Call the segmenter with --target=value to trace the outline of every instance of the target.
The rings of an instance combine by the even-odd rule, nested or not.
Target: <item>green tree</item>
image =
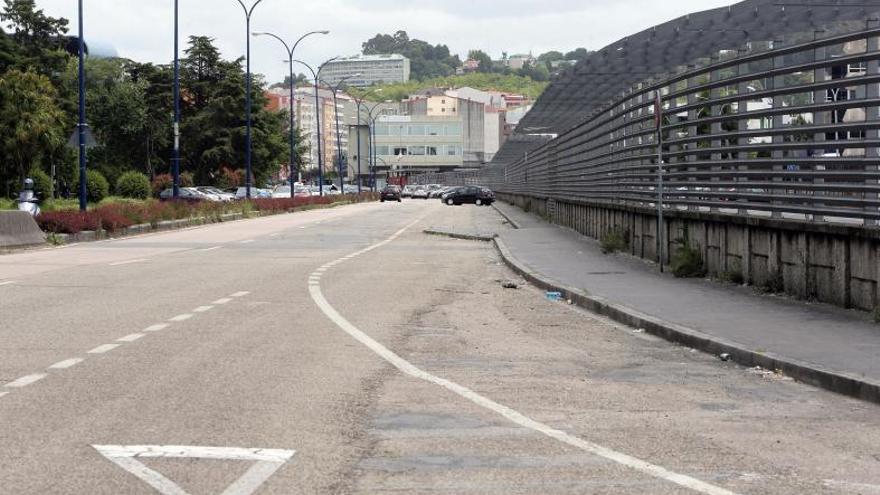
[[[550,72],[548,68],[545,64],[538,62],[539,63],[526,62],[519,71],[519,75],[529,78],[533,80],[542,82],[550,80]]]
[[[422,80],[431,78],[451,75],[455,73],[455,69],[462,64],[458,56],[453,56],[446,45],[432,45],[424,41],[410,38],[406,31],[400,30],[393,35],[385,34],[379,34],[362,44],[364,55],[379,54],[388,54],[395,53],[403,55],[410,59],[411,71],[411,79]]]
[[[7,157],[0,162],[0,178],[7,180],[22,180],[26,172],[35,166],[39,166],[56,149],[63,146],[65,138],[63,114],[55,102],[58,94],[47,77],[31,72],[24,72],[14,69],[0,76],[0,129],[3,133],[0,137],[0,155]]]
[[[493,63],[491,57],[482,50],[475,49],[469,51],[468,56],[469,59],[478,61],[479,63],[478,72],[486,73],[493,72]]]
[[[25,71],[30,70],[49,77],[56,83],[60,82],[58,78],[63,72],[69,55],[64,50],[68,23],[67,19],[47,17],[42,10],[36,8],[35,0],[4,0],[4,7],[0,15],[0,21],[5,22],[9,30],[8,38],[15,45],[14,56],[7,63],[11,66]],[[0,47],[0,53],[4,53],[10,46],[4,42]]]
[[[141,173],[134,171],[129,171],[122,174],[119,178],[116,184],[116,194],[126,198],[147,199],[151,193],[151,184],[148,177]]]

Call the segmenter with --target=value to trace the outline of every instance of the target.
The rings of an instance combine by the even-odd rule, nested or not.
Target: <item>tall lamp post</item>
[[[173,96],[174,102],[173,147],[172,167],[173,183],[173,198],[178,199],[180,191],[180,122],[181,118],[180,97],[179,47],[179,1],[175,0],[174,5],[174,66],[173,70],[174,74]]]
[[[251,199],[252,173],[252,133],[251,129],[252,125],[251,92],[251,75],[250,66],[251,62],[250,45],[250,24],[253,13],[255,9],[263,0],[256,0],[249,9],[242,0],[237,0],[243,9],[246,17],[246,47],[246,117],[247,121],[246,126],[246,176],[245,180],[246,186],[246,198]]]
[[[85,110],[85,68],[84,64],[85,52],[83,12],[83,0],[79,0],[78,5],[79,29],[79,44],[78,48],[79,66],[79,110],[78,133],[79,165],[79,205],[81,211],[85,211],[87,207],[86,166],[86,133]]]
[[[358,128],[357,137],[357,166],[358,188],[358,193],[362,193],[361,166],[361,139],[360,126],[362,121],[361,116],[361,109],[367,97],[372,92],[368,92],[359,97],[353,97],[354,100],[357,106],[357,115],[356,120]],[[371,159],[371,130],[368,138],[368,159]],[[375,91],[376,93],[382,91],[381,87]],[[370,126],[368,124],[368,130],[370,130]]]
[[[378,103],[368,110],[368,119],[370,131],[369,137],[370,159],[370,164],[371,189],[374,193],[376,190],[376,163],[378,159],[378,147],[376,144],[376,122],[379,116],[378,114],[374,116],[373,112],[377,110],[382,104]]]
[[[323,81],[325,85],[332,89],[333,94],[337,140],[337,164],[339,176],[340,193],[344,193],[342,148],[341,143],[341,138],[339,122],[339,116],[337,94],[345,81],[354,77],[360,77],[360,72],[352,75],[343,77],[335,86],[333,86]]]
[[[300,60],[293,61],[306,67],[312,73],[314,80],[315,102],[316,126],[316,139],[318,159],[319,187],[319,195],[323,197],[323,159],[321,145],[320,103],[319,102],[319,76],[321,71],[326,64],[340,58],[335,56],[318,66],[317,72],[308,64]]]
[[[253,36],[269,36],[281,42],[285,49],[288,55],[288,59],[290,79],[289,112],[289,141],[290,145],[289,178],[289,183],[292,199],[294,194],[295,183],[299,172],[296,162],[295,145],[296,147],[295,134],[294,103],[295,99],[295,79],[293,66],[294,62],[294,53],[299,43],[309,36],[317,34],[325,35],[329,34],[329,30],[323,30],[309,32],[302,36],[294,43],[292,47],[279,36],[269,32],[259,32],[253,33]]]

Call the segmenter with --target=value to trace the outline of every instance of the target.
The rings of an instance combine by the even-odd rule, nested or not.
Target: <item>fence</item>
[[[741,50],[725,50],[673,74],[640,83],[572,129],[509,164],[482,170],[420,176],[417,183],[482,184],[502,192],[543,199],[598,202],[624,206],[656,207],[658,173],[658,149],[654,102],[658,91],[662,102],[660,131],[665,187],[663,202],[665,209],[874,226],[880,216],[880,29],[866,29],[868,22],[862,22],[860,29],[819,38],[817,32],[786,35],[782,40],[751,42]]]

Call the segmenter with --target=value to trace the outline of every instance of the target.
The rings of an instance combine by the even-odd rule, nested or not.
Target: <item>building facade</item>
[[[327,84],[336,85],[344,78],[348,78],[345,83],[354,87],[366,87],[379,83],[395,83],[408,82],[410,78],[410,60],[402,55],[394,54],[387,55],[361,55],[338,59],[324,65],[321,71],[321,77]]]

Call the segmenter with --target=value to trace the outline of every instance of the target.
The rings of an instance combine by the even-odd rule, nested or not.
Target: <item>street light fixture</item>
[[[251,76],[250,65],[251,61],[250,46],[250,24],[253,13],[255,9],[263,0],[256,0],[249,9],[243,0],[235,0],[240,4],[244,11],[246,20],[246,36],[247,40],[246,57],[246,117],[247,121],[246,126],[246,176],[245,180],[246,188],[246,198],[251,199],[252,173],[252,120],[251,97]]]
[[[289,70],[290,78],[289,113],[289,141],[290,145],[289,178],[289,183],[292,199],[294,195],[295,183],[299,174],[299,170],[296,164],[295,145],[295,124],[294,111],[295,89],[295,81],[293,65],[294,61],[294,53],[299,43],[309,36],[317,34],[327,35],[331,31],[325,30],[308,32],[302,36],[294,43],[292,47],[279,36],[269,32],[256,32],[252,35],[256,37],[263,36],[269,36],[276,39],[283,44],[288,55]]]
[[[333,94],[337,140],[337,164],[339,176],[340,189],[340,193],[344,193],[343,168],[341,137],[339,123],[339,117],[337,95],[338,92],[346,80],[356,77],[360,77],[361,73],[357,73],[341,78],[335,86],[330,85],[325,81],[321,81],[333,90]]]
[[[79,140],[78,144],[79,152],[79,174],[80,178],[79,191],[79,205],[81,211],[85,211],[87,207],[86,146],[85,96],[85,67],[84,63],[85,51],[83,16],[83,0],[79,0],[78,5],[79,27],[79,45],[78,49],[79,65],[79,71],[78,75],[79,81],[79,111],[78,132]]]
[[[308,64],[300,60],[293,61],[306,67],[312,73],[314,80],[315,102],[316,126],[316,138],[318,158],[319,188],[319,195],[323,197],[323,160],[321,146],[320,104],[319,103],[319,75],[324,66],[329,63],[341,57],[337,56],[327,60],[318,66],[317,72]]]
[[[174,199],[178,199],[180,191],[180,123],[181,118],[180,97],[179,31],[179,1],[175,0],[174,5],[174,65],[173,69],[174,75],[173,95],[174,103],[173,146],[172,169],[173,182],[172,193]]]
[[[357,106],[357,115],[356,119],[358,128],[357,137],[357,165],[358,169],[357,173],[358,181],[358,193],[362,193],[361,166],[361,137],[360,128],[362,120],[361,117],[361,108],[368,95],[380,92],[384,89],[380,88],[373,91],[369,91],[363,94],[360,98],[353,96],[353,98]],[[371,127],[368,123],[368,159],[372,160],[372,134]]]

